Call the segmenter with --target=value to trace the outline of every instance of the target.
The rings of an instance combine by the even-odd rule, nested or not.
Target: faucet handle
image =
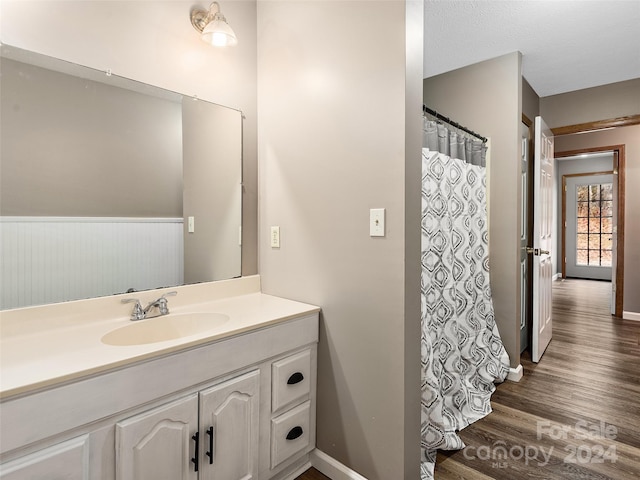
[[[131,303],[135,302],[135,304],[131,316],[131,320],[140,320],[145,318],[145,314],[141,305],[139,299],[133,298],[129,298],[125,299],[121,299],[121,303]]]
[[[173,296],[177,295],[178,291],[172,291],[166,293],[162,295],[158,301],[157,300],[159,310],[161,315],[167,315],[169,312],[168,305],[167,296]]]

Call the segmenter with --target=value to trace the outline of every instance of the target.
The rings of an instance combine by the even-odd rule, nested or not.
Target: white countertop
[[[195,286],[198,291],[198,297],[182,290],[190,287],[179,287],[178,297],[169,297],[170,314],[198,312],[227,314],[231,319],[220,326],[205,332],[177,339],[148,344],[127,346],[110,346],[101,342],[101,338],[110,331],[132,324],[128,316],[133,304],[126,304],[126,311],[120,305],[121,296],[94,300],[102,315],[93,315],[85,303],[92,301],[70,302],[65,305],[67,314],[57,306],[58,311],[47,320],[47,306],[31,309],[30,315],[3,312],[0,325],[0,399],[52,386],[144,360],[237,335],[306,315],[318,313],[319,307],[251,291],[254,287],[237,290],[235,295],[222,299],[219,294],[206,295],[206,286]],[[118,313],[112,317],[104,312],[109,300]],[[158,297],[162,292],[140,292],[145,298]],[[174,301],[184,292],[183,302]],[[139,322],[154,322],[153,318]],[[184,298],[197,301],[185,302]],[[217,298],[210,301],[204,298]]]

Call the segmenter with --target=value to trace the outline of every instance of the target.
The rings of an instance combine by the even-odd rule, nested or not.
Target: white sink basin
[[[134,322],[105,334],[100,341],[105,344],[115,346],[125,346],[140,345],[167,341],[202,333],[218,328],[229,320],[229,316],[224,314],[206,312],[204,313],[195,313],[173,314]]]

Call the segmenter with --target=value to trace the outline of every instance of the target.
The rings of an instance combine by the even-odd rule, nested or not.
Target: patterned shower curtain
[[[481,141],[463,137],[440,124],[425,119],[424,144],[422,159],[422,267],[421,287],[422,295],[422,377],[421,480],[433,478],[437,450],[462,449],[464,444],[456,432],[491,412],[490,397],[495,389],[494,382],[503,382],[509,370],[509,360],[496,327],[489,283],[485,161],[486,147]]]

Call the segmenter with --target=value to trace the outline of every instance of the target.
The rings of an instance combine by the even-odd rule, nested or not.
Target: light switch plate
[[[193,216],[189,216],[188,219],[188,233],[194,233],[195,229],[194,221],[194,217]]]
[[[375,209],[370,209],[370,237],[385,237],[385,208],[377,208]]]
[[[278,226],[271,226],[270,244],[272,248],[280,248],[280,227]]]

